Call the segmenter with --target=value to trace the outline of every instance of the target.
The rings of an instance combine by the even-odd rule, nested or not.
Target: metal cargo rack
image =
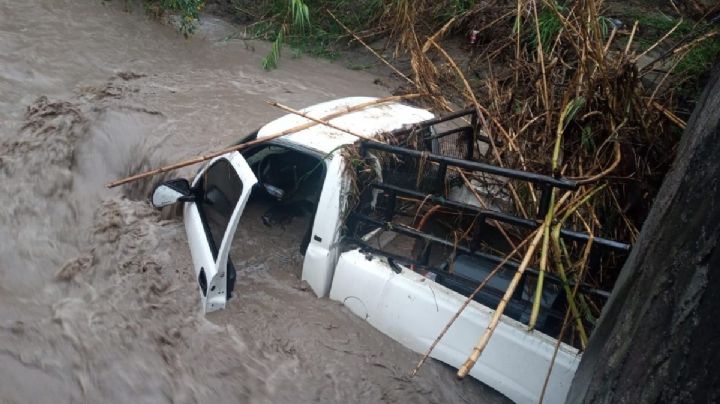
[[[390,133],[400,137],[453,119],[469,116],[471,121],[469,125],[441,132],[425,131],[423,137],[425,147],[429,148],[428,141],[457,133],[464,134],[467,142],[467,159],[446,156],[399,146],[370,141],[361,142],[361,155],[365,156],[370,151],[389,153],[401,158],[423,159],[437,166],[435,182],[430,193],[422,192],[416,189],[378,181],[369,184],[369,188],[381,192],[385,202],[377,214],[381,217],[375,217],[356,211],[351,212],[348,218],[348,229],[354,229],[359,224],[369,227],[394,232],[424,243],[422,256],[406,257],[372,246],[358,234],[346,234],[344,239],[351,244],[360,246],[363,251],[386,257],[394,271],[399,271],[398,263],[431,272],[446,279],[451,279],[464,286],[459,291],[467,295],[473,291],[480,282],[475,280],[429,264],[433,246],[440,246],[491,262],[498,265],[506,261],[501,268],[516,271],[518,263],[499,256],[454,243],[432,234],[393,221],[397,213],[397,198],[403,197],[419,201],[425,201],[474,216],[481,226],[489,226],[488,219],[521,228],[533,230],[541,226],[541,220],[548,212],[552,189],[575,190],[579,184],[569,179],[501,167],[472,160],[474,147],[477,141],[489,142],[488,138],[478,133],[477,116],[474,109],[468,109],[413,125]],[[450,167],[456,167],[472,173],[482,173],[532,183],[539,188],[539,208],[534,219],[523,218],[509,213],[479,207],[448,199],[445,194],[446,178]],[[567,229],[560,229],[561,238],[583,244],[592,240],[593,246],[627,255],[630,248],[628,244]],[[582,283],[578,289],[585,294],[606,300],[610,293]],[[527,268],[516,293],[524,289],[528,276],[537,278],[539,271],[534,268]],[[564,296],[563,280],[546,272],[545,279],[551,284],[556,285]],[[494,290],[486,285],[489,293],[502,296],[505,290]],[[562,319],[563,313],[554,310],[549,316]],[[569,281],[569,286],[574,287],[576,283]]]

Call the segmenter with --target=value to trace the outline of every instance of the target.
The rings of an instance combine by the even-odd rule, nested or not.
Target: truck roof
[[[385,132],[400,128],[404,125],[414,123],[433,118],[433,114],[426,110],[398,103],[389,103],[374,106],[346,114],[332,120],[333,125],[370,137],[374,137]],[[344,145],[355,143],[358,138],[344,132],[319,124],[307,129],[285,136],[286,140],[323,153],[329,153]],[[314,105],[300,110],[312,118],[320,118],[359,104],[378,99],[373,97],[347,97]],[[261,139],[308,122],[310,120],[294,114],[289,114],[272,121],[261,128],[258,133],[257,139]]]

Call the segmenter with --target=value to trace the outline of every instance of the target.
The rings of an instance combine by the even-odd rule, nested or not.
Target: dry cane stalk
[[[720,34],[720,30],[714,30],[672,51],[672,54],[677,54],[684,51],[684,54],[678,57],[671,67],[664,75],[656,87],[651,95],[649,100],[646,105],[650,106],[653,105],[657,93],[661,88],[666,79],[672,74],[683,59],[689,54],[691,49],[702,41],[718,34]]]
[[[641,58],[650,52],[661,43],[665,41],[665,40],[685,21],[681,18],[675,26],[671,29],[662,37],[651,46],[639,55],[635,57],[632,61],[633,63],[637,63],[640,58]]]
[[[590,177],[584,178],[580,178],[576,179],[574,178],[570,178],[576,180],[577,184],[582,185],[587,184],[598,181],[614,170],[620,164],[622,157],[620,143],[616,141],[614,149],[614,153],[615,157],[613,162],[608,168],[597,174]]]
[[[672,51],[673,54],[677,54],[691,48],[695,46],[701,42],[716,35],[720,34],[720,30],[713,30],[703,35],[684,45]]]
[[[478,117],[481,121],[484,127],[489,128],[485,120],[483,115],[491,116],[488,111],[480,105],[468,81],[452,57],[441,47],[431,39],[427,39],[448,61],[459,77],[462,80],[469,99],[472,101],[477,111]],[[514,187],[511,183],[508,183],[508,187],[511,193],[517,207],[525,218],[528,216]],[[500,166],[505,167],[503,161],[495,143],[493,136],[489,136],[491,149]],[[513,139],[495,118],[491,118],[493,122],[503,134],[506,140],[512,145]]]
[[[515,25],[516,36],[515,49],[515,63],[520,65],[521,45],[521,31],[522,19],[521,15],[523,3],[523,0],[517,0],[516,18],[514,23]],[[514,75],[514,87],[518,87],[519,73],[519,69],[513,69]]]
[[[474,298],[475,296],[489,281],[510,259],[529,239],[529,237],[520,243],[519,243],[517,247],[500,262],[485,278],[478,286],[466,299],[433,342],[423,356],[411,373],[411,377],[415,376],[441,339],[447,332],[464,310]]]
[[[555,202],[555,189],[551,187],[550,194],[550,201],[548,210],[544,219],[544,224],[548,224],[544,228],[540,265],[540,271],[538,275],[533,304],[529,321],[528,328],[532,330],[535,327],[539,313],[544,283],[544,277],[547,267],[549,253],[550,235],[550,223],[553,221],[556,207]],[[567,121],[573,118],[578,108],[582,106],[582,102],[575,102],[577,99],[567,103],[563,109],[557,124],[555,144],[551,163],[553,175],[559,173],[560,158],[561,146],[563,142],[563,136]]]
[[[327,13],[344,29],[351,35],[361,44],[386,65],[398,75],[403,78],[411,84],[415,84],[411,79],[401,72],[380,55],[345,25],[341,22],[339,20],[331,11],[327,10]]]
[[[206,161],[211,159],[233,151],[238,151],[259,144],[293,133],[315,126],[319,122],[313,121],[268,136],[260,139],[237,145],[203,155],[198,156],[176,163],[151,170],[111,182],[107,184],[107,188],[113,188],[128,183],[152,176],[181,168]],[[341,116],[367,108],[375,105],[399,101],[405,99],[416,98],[422,96],[421,94],[410,94],[402,96],[392,96],[379,99],[344,108],[343,110],[327,115],[322,118],[323,121],[331,120]]]
[[[560,236],[560,231],[564,222],[584,203],[597,192],[605,186],[601,186],[592,191],[579,202],[567,210],[565,214],[553,228],[552,233],[552,245],[555,256],[555,264],[559,275],[563,283],[563,287],[566,294],[570,311],[573,315],[576,325],[577,330],[580,336],[581,344],[583,349],[587,346],[588,337],[583,325],[581,317],[575,301],[575,293],[570,293],[567,277],[562,260],[562,251],[560,245],[561,241]],[[582,278],[578,277],[576,281],[576,287],[582,282]]]
[[[671,111],[661,105],[655,101],[652,101],[651,105],[657,109],[661,112],[673,123],[681,129],[685,129],[687,123]]]
[[[541,68],[543,89],[543,99],[546,111],[546,127],[550,130],[551,114],[552,108],[550,104],[547,80],[547,75],[545,65],[544,54],[542,46],[539,24],[539,21],[536,2],[533,1],[532,4],[537,42],[537,49],[536,49]]]
[[[421,49],[423,53],[427,53],[430,48],[438,37],[445,34],[445,33],[453,23],[454,23],[458,16],[454,16],[436,32],[427,39],[423,45]]]
[[[464,378],[470,371],[479,358],[481,353],[487,345],[503,313],[533,255],[545,231],[545,228],[552,224],[548,222],[543,222],[541,226],[536,230],[531,243],[509,286],[498,305],[492,318],[485,331],[474,348],[470,356],[457,372],[457,378]],[[569,191],[559,199],[556,206],[562,206],[571,194]]]
[[[540,397],[537,404],[543,404],[544,398],[551,374],[560,345],[561,345],[563,336],[565,332],[569,317],[570,311],[571,310],[567,310],[565,314],[558,339],[552,356],[550,365],[544,381],[543,387],[541,391]]]
[[[457,378],[464,378],[471,370],[479,358],[481,353],[487,345],[508,303],[532,257],[545,230],[549,223],[543,223],[541,227],[536,232],[521,263],[516,272],[509,286],[501,300],[492,318],[485,331],[472,351],[471,355],[462,366],[458,369]]]

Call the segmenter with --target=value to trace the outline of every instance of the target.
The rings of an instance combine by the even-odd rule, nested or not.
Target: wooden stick
[[[366,135],[357,133],[352,131],[335,125],[330,123],[326,120],[312,117],[307,114],[276,102],[272,101],[265,101],[270,105],[281,109],[287,112],[298,115],[302,117],[312,121],[346,133],[364,140],[371,141],[378,141]]]
[[[252,146],[315,126],[318,122],[312,121],[256,140],[229,147],[221,150],[198,156],[176,163],[151,170],[111,182],[107,184],[107,188],[113,188],[128,183],[152,176],[195,164],[200,163],[233,151],[238,151],[248,147]],[[340,116],[361,110],[371,106],[398,101],[400,100],[420,97],[423,94],[410,94],[408,95],[387,97],[370,101],[353,106],[344,108],[340,111],[325,116],[321,119],[325,121],[334,119]]]
[[[549,226],[549,223],[544,223],[536,232],[526,253],[511,282],[494,313],[492,318],[485,331],[472,351],[471,355],[466,361],[458,370],[457,377],[461,379],[468,374],[479,358],[481,353],[487,345],[504,311],[507,304],[515,290],[536,249],[538,244],[544,233],[545,227]]]

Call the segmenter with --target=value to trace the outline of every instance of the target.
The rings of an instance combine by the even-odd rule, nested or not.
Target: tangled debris
[[[450,110],[452,105],[468,105],[476,110],[481,134],[489,139],[486,151],[476,150],[475,159],[504,167],[569,179],[579,184],[576,190],[554,192],[546,215],[537,219],[534,212],[541,210],[540,190],[531,183],[504,181],[459,170],[454,178],[483,191],[477,197],[483,203],[504,208],[518,216],[546,222],[535,253],[527,246],[520,248],[517,257],[529,256],[530,264],[540,269],[534,313],[536,317],[545,273],[553,274],[568,282],[585,283],[604,290],[611,290],[624,260],[624,254],[596,255],[591,247],[564,243],[558,236],[561,226],[631,244],[635,239],[662,180],[673,159],[679,133],[685,125],[677,94],[673,90],[687,78],[672,72],[694,49],[715,37],[719,31],[700,21],[679,40],[671,35],[674,29],[650,45],[641,44],[637,21],[627,25],[606,16],[603,0],[586,0],[566,4],[544,1],[482,1],[451,17],[443,13],[444,2],[388,2],[378,24],[386,29],[366,35],[350,32],[353,39],[367,42],[380,33],[389,35],[397,59],[408,58],[410,72],[400,73],[411,85],[410,90],[430,94],[424,102],[438,111]],[[570,299],[568,338],[584,346],[589,334],[582,322],[595,323],[603,303],[580,295]],[[501,225],[496,227],[511,248],[532,236]],[[456,241],[468,240],[473,224],[448,220]],[[437,207],[426,201],[416,201],[414,219],[436,214]],[[441,38],[469,34],[468,42],[457,47],[452,41]],[[419,179],[430,166],[421,162],[416,164]],[[376,172],[371,163],[360,172]],[[668,66],[659,76],[657,66]]]

